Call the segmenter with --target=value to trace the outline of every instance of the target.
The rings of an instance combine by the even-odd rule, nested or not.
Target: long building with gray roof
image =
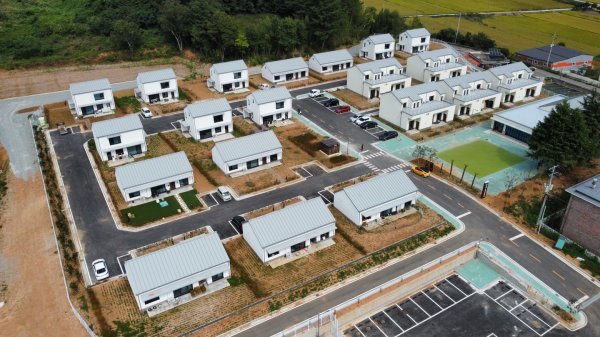
[[[301,57],[292,58],[264,63],[261,71],[262,77],[272,83],[279,83],[307,79],[309,74],[308,65]]]
[[[353,58],[351,54],[345,49],[332,51],[314,54],[309,60],[309,68],[314,71],[321,74],[325,74],[338,72],[346,70],[353,66]]]
[[[212,160],[226,175],[247,173],[280,164],[282,159],[282,146],[274,132],[270,130],[242,137],[232,139],[216,143],[212,150]]]

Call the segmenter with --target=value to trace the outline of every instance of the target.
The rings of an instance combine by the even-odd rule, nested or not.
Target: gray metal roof
[[[96,122],[92,123],[92,130],[94,138],[98,138],[103,137],[120,134],[130,131],[138,130],[143,128],[140,118],[137,114]]]
[[[290,99],[293,98],[292,97],[287,88],[283,86],[279,87],[271,88],[264,90],[258,90],[249,95],[248,98],[253,98],[257,104],[262,104]]]
[[[321,198],[314,198],[312,199],[288,206],[280,210],[249,220],[248,225],[252,230],[262,248],[266,248],[275,244],[330,224],[335,222],[335,219]]]
[[[226,98],[217,98],[215,99],[206,100],[187,105],[184,109],[184,113],[189,113],[192,118],[197,118],[199,117],[211,115],[228,111],[231,111],[232,109],[228,102]]]
[[[369,40],[374,44],[392,43],[395,42],[395,39],[391,34],[387,33],[385,34],[378,34],[372,35],[366,38],[365,40]]]
[[[138,73],[137,77],[139,82],[144,83],[148,83],[176,79],[176,76],[172,68],[162,69],[153,71],[145,72]]]
[[[439,49],[435,50],[422,52],[410,57],[418,57],[423,60],[426,61],[424,60],[430,59],[435,61],[444,56],[451,55],[455,57],[459,57],[458,56],[454,49],[448,48],[442,48],[444,49]]]
[[[405,33],[412,38],[414,38],[426,36],[430,36],[430,32],[427,29],[423,28],[416,28],[418,29],[413,29],[405,31],[404,33]]]
[[[215,71],[217,74],[221,74],[238,71],[247,70],[247,67],[243,60],[234,60],[236,61],[232,61],[226,62],[213,64],[212,67]]]
[[[314,54],[312,57],[321,65],[335,63],[340,63],[354,60],[352,56],[345,48],[341,50],[337,50],[333,51]]]
[[[213,148],[213,151],[217,152],[226,163],[235,160],[253,156],[266,152],[282,148],[281,144],[272,130],[261,132],[246,136],[220,142],[217,142]]]
[[[521,106],[516,107],[494,114],[493,119],[500,117],[531,129],[535,128],[539,122],[544,120],[549,114],[554,106],[567,98],[561,95],[550,96]]]
[[[529,73],[533,72],[522,62],[517,62],[505,65],[491,68],[487,71],[493,74],[497,77],[501,75],[503,75],[507,77],[511,77],[513,76],[513,72],[524,70],[528,73]]]
[[[308,65],[304,60],[304,59],[300,57],[295,57],[297,58],[293,58],[276,61],[269,62],[265,63],[263,67],[269,70],[272,74],[284,73],[296,70],[307,69]]]
[[[414,108],[410,107],[402,108],[402,112],[412,116],[417,116],[426,113],[445,108],[447,108],[454,105],[450,103],[445,101],[426,101],[418,107]]]
[[[409,98],[412,100],[419,100],[421,99],[420,95],[430,92],[436,91],[441,94],[440,85],[438,82],[429,82],[427,83],[419,84],[415,86],[408,87],[392,91],[391,94],[399,101],[405,98]]]
[[[116,180],[118,185],[121,189],[125,189],[149,183],[163,179],[188,173],[192,174],[192,168],[184,152],[182,151],[132,163],[117,167],[115,171]]]
[[[346,188],[336,193],[345,193],[356,209],[361,212],[385,203],[405,196],[415,192],[419,192],[417,188],[403,170],[397,170],[390,173],[383,174],[368,180]]]
[[[396,58],[386,58],[388,59],[383,59],[365,63],[359,64],[355,66],[361,73],[365,73],[366,71],[370,71],[373,73],[377,73],[381,72],[381,68],[385,68],[395,66],[400,69],[404,68]]]
[[[558,45],[553,45],[551,55],[550,52],[550,44],[542,47],[528,49],[517,52],[516,54],[528,57],[540,61],[547,62],[550,53],[550,61],[551,63],[564,61],[578,56],[587,55],[592,56],[583,52],[573,49]]]
[[[462,76],[452,77],[442,81],[451,87],[459,86],[466,89],[470,87],[470,83],[483,80],[488,83],[487,78],[483,72],[474,72]]]
[[[600,207],[600,175],[596,175],[565,190],[572,195],[580,198],[586,201],[591,203],[597,207]],[[595,186],[593,185],[595,180]]]
[[[106,77],[102,79],[75,83],[70,84],[70,94],[74,95],[93,92],[107,90],[111,90],[112,88],[110,82]]]
[[[125,263],[126,274],[133,293],[137,295],[160,287],[220,265],[225,263],[229,263],[229,258],[216,231],[211,233],[197,236],[180,242],[172,246],[155,251],[127,261]]]
[[[478,99],[480,99],[493,96],[499,94],[499,92],[491,89],[475,89],[467,95],[457,95],[453,98],[459,101],[465,102],[469,102]]]

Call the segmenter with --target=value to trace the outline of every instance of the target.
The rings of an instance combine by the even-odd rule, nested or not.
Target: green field
[[[401,15],[431,14],[483,12],[519,10],[547,9],[549,8],[567,8],[571,6],[567,4],[552,0],[539,0],[535,1],[525,0],[504,0],[500,1],[484,0],[423,0],[419,1],[411,0],[364,0],[365,6],[371,6],[380,9],[396,10]]]
[[[501,170],[522,162],[525,158],[505,150],[489,142],[481,140],[477,140],[472,142],[443,151],[437,154],[440,158],[449,163],[454,159],[454,167],[460,170],[467,164],[467,173],[475,174],[479,177],[484,177]]]
[[[480,21],[474,21],[463,18],[460,24],[460,32],[464,33],[469,32],[474,33],[483,32],[496,41],[500,47],[506,47],[512,52],[549,44],[553,33],[557,33],[557,42],[564,42],[566,46],[596,55],[600,54],[600,14],[592,14],[568,11],[564,12],[502,16],[493,16],[484,18]],[[438,18],[422,17],[421,22],[432,32],[436,32],[444,28],[457,28],[458,17],[442,17]]]

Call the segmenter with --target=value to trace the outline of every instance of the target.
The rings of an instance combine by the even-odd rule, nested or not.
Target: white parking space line
[[[404,331],[404,329],[393,319],[384,311],[381,311],[384,315],[388,317],[398,328],[402,330],[403,333]]]
[[[125,255],[118,256],[117,259],[118,264],[121,271],[121,274],[125,274],[125,272],[120,260],[123,257],[131,255],[129,254],[123,254]]]
[[[543,336],[552,330],[559,325],[558,321],[556,324],[552,326],[546,331],[542,334],[539,336]]]
[[[175,122],[171,122],[170,124],[172,125],[173,129],[177,130],[180,128],[176,127],[174,123],[180,123],[177,121]]]
[[[454,300],[438,287],[435,285],[433,286],[441,293],[445,296],[449,298],[453,303],[456,303],[456,301]]]
[[[512,310],[513,310],[521,305],[521,304],[518,305],[513,308],[514,309],[509,310],[507,309],[499,303],[493,298],[486,293],[484,292],[485,295],[489,298],[495,302],[510,313],[511,315],[517,319],[524,325],[534,332],[536,335],[541,336],[543,336],[536,331],[519,317],[513,313],[512,314]],[[523,302],[521,303],[523,303],[527,301],[527,299]],[[545,334],[547,332],[546,330]]]
[[[412,302],[421,310],[429,317],[431,317],[431,315],[426,311],[411,298],[413,297],[409,298],[411,302]]]
[[[320,190],[318,193],[319,195],[330,203],[333,201],[330,200],[322,194],[321,194]]]
[[[522,306],[520,306],[532,315],[541,322],[544,323],[549,329],[551,326],[549,324],[542,319],[527,308]]]
[[[230,219],[228,222],[230,225],[235,231],[239,236],[240,234],[233,224],[232,223]]]
[[[528,299],[525,299],[524,301],[516,305],[516,306],[509,310],[511,312],[515,309],[517,308],[528,301]]]
[[[514,236],[508,239],[511,241],[513,241],[524,236],[525,235],[524,233],[520,233],[520,234]]]
[[[378,326],[371,318],[368,318],[371,323],[385,336],[387,337],[387,333],[386,335]]]
[[[355,325],[354,326],[355,328],[362,336],[366,337],[359,328]]]
[[[443,310],[443,308],[434,300],[425,292],[423,291],[420,292],[425,295],[428,298],[441,309]]]
[[[467,212],[462,214],[458,216],[455,217],[458,219],[459,219],[466,216],[471,214],[471,212],[469,211]]]
[[[309,174],[309,177],[311,177],[314,175],[308,171],[303,167],[300,168],[304,171],[308,174]]]
[[[455,288],[464,295],[467,296],[467,294],[465,293],[459,288],[452,283],[453,282],[447,281],[447,283],[451,285],[451,286]]]
[[[213,193],[210,193],[211,198],[215,201],[218,206],[220,204],[214,196]]]
[[[508,294],[512,292],[513,289],[512,288],[503,294],[499,296],[495,299],[496,301]]]

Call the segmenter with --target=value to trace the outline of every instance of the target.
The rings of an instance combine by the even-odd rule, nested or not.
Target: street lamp
[[[559,165],[555,165],[551,167],[551,173],[549,177],[549,181],[548,183],[544,183],[544,195],[543,200],[538,217],[536,223],[536,233],[538,234],[540,233],[543,220],[548,196],[553,187],[552,182],[552,180],[555,174],[555,171],[558,166]]]

